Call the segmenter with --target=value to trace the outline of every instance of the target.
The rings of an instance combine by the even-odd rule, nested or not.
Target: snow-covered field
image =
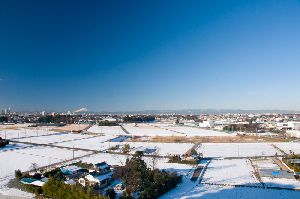
[[[300,182],[299,180],[291,179],[275,178],[266,177],[262,177],[263,182],[264,182],[267,187],[276,187],[287,188],[291,188],[300,189]]]
[[[31,166],[34,162],[40,167],[70,159],[73,157],[73,151],[71,150],[57,148],[43,147],[35,146],[11,151],[0,152],[1,167],[0,174],[0,188],[10,180],[14,177],[14,171],[19,169],[23,171],[31,170]],[[78,157],[87,154],[87,152],[81,151],[74,151],[74,157]]]
[[[145,123],[141,123],[141,124],[125,124],[121,125],[132,135],[137,136],[182,136],[182,134],[164,129],[149,125]]]
[[[288,153],[291,150],[296,153],[300,153],[300,143],[203,143],[197,148],[198,152],[203,153],[204,157],[210,157],[214,158],[209,165],[203,178],[202,183],[206,183],[228,185],[227,187],[214,185],[202,184],[190,180],[196,166],[182,164],[168,163],[168,159],[164,158],[158,159],[155,167],[169,171],[174,171],[183,176],[183,182],[175,189],[160,198],[225,198],[270,198],[274,199],[289,198],[300,198],[300,191],[281,190],[243,187],[232,187],[238,185],[260,186],[260,184],[253,174],[253,169],[248,159],[222,159],[228,157],[242,157],[265,156],[271,156],[282,153],[272,146],[273,144]],[[95,125],[86,131],[98,134],[100,136],[68,133],[66,132],[60,133],[52,131],[46,128],[33,129],[9,129],[0,131],[0,136],[4,137],[5,133],[8,138],[26,142],[41,144],[51,144],[56,146],[71,147],[93,150],[104,151],[111,147],[118,145],[122,148],[125,144],[129,144],[131,149],[130,154],[138,150],[149,149],[156,149],[159,155],[181,155],[187,152],[193,145],[193,143],[168,143],[146,142],[130,142],[125,139],[127,135],[119,126],[109,127],[102,127]],[[73,151],[71,150],[54,147],[46,147],[21,144],[15,144],[11,142],[7,147],[0,149],[0,199],[2,194],[14,196],[29,196],[17,190],[5,188],[8,181],[14,177],[14,171],[20,169],[23,171],[31,169],[32,163],[36,163],[39,166],[44,166],[55,163],[60,162],[73,157]],[[133,124],[123,124],[124,127],[131,135],[140,136],[234,136],[223,132],[215,131],[191,127],[179,126],[169,123],[143,123],[136,126]],[[93,163],[98,163],[104,161],[111,165],[124,165],[129,155],[123,155],[103,153],[93,155],[81,158],[82,162]],[[299,181],[288,179],[276,179],[262,177],[263,182],[269,187],[300,188]],[[253,162],[260,168],[267,168],[280,169],[271,159],[261,159]],[[86,155],[89,152],[81,151],[74,151],[75,157]],[[151,157],[145,157],[144,159],[151,168]],[[203,167],[207,162],[201,162]],[[123,135],[124,137],[117,138],[119,135]]]
[[[298,154],[300,154],[300,142],[287,142],[283,143],[274,143],[276,146],[285,151],[285,152],[289,154],[290,152],[290,150],[295,153]]]
[[[172,124],[167,123],[141,123],[137,124],[123,124],[123,127],[131,134],[137,136],[186,136],[190,137],[195,136],[234,136],[237,134],[231,134],[224,132],[217,131],[198,128],[196,127],[180,126]]]
[[[206,129],[202,129],[197,127],[179,126],[173,126],[172,127],[168,127],[164,128],[166,129],[178,132],[184,134],[186,136],[236,136],[236,134],[234,133],[230,134],[225,132],[217,131]]]
[[[197,150],[197,151],[204,154],[202,155],[205,157],[243,157],[264,156],[272,156],[276,154],[274,153],[280,154],[282,154],[278,151],[273,147],[272,147],[270,143],[204,143],[199,146]]]
[[[208,167],[203,179],[203,183],[223,184],[236,185],[243,185],[260,186],[258,182],[253,174],[253,169],[249,160],[247,159],[237,159],[227,160],[223,159],[225,160],[212,160]]]
[[[15,139],[15,140],[23,142],[28,142],[42,144],[47,144],[54,143],[65,142],[75,140],[89,139],[93,137],[94,136],[89,135],[85,135],[72,133],[62,132],[64,133],[58,133],[50,135],[47,135],[35,137],[26,137],[19,139]]]
[[[300,191],[283,190],[269,189],[264,189],[261,187],[256,188],[248,187],[236,187],[230,185],[243,184],[242,185],[258,186],[260,185],[251,172],[254,171],[253,170],[248,160],[240,160],[214,160],[210,163],[206,172],[204,176],[204,183],[206,182],[219,184],[232,184],[227,186],[212,185],[206,184],[200,184],[197,182],[193,182],[190,180],[192,172],[187,172],[183,179],[183,183],[180,184],[174,189],[160,197],[160,199],[172,199],[176,198],[185,199],[193,199],[197,198],[206,199],[251,199],[255,198],[264,199],[284,199],[288,198],[295,199],[300,197]],[[281,183],[280,181],[277,183]]]
[[[10,139],[16,139],[24,137],[35,136],[48,135],[53,134],[55,134],[58,133],[50,130],[52,129],[44,127],[39,127],[37,128],[26,128],[10,129],[0,130],[0,137]]]
[[[162,199],[194,199],[198,198],[205,199],[288,199],[296,199],[300,198],[300,191],[281,190],[267,189],[256,188],[240,187],[224,187],[212,185],[195,184],[194,186],[190,186],[189,189],[182,190],[176,189],[159,198]]]
[[[126,133],[122,130],[120,126],[102,126],[94,125],[88,129],[87,132],[95,133],[99,134],[112,135],[126,135]]]
[[[182,155],[188,151],[194,145],[191,143],[162,143],[144,142],[119,142],[121,143],[114,142],[114,144],[118,144],[121,147],[126,144],[130,144],[130,148],[135,148],[131,150],[133,154],[136,150],[138,150],[142,148],[157,149],[158,154],[163,156],[174,155]]]
[[[0,148],[0,152],[3,152],[17,149],[21,149],[25,147],[27,147],[30,145],[22,144],[17,143],[19,144],[9,143],[11,144],[6,145],[6,147],[2,148]]]
[[[117,136],[111,135],[104,135],[106,136],[93,137],[86,139],[77,140],[66,142],[58,143],[54,144],[57,146],[72,147],[84,149],[97,150],[104,150],[108,149],[108,148],[116,145],[118,143],[116,142],[107,142],[107,141],[116,137]]]

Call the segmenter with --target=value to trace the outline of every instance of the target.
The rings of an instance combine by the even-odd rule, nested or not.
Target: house
[[[69,165],[71,166],[68,166],[60,168],[61,172],[66,175],[71,175],[77,172],[83,168],[73,165]]]
[[[105,162],[101,162],[94,165],[94,170],[88,173],[86,173],[79,178],[78,182],[83,186],[91,186],[95,187],[96,186],[99,188],[103,188],[107,186],[112,182],[113,172],[111,171],[111,167]]]
[[[113,173],[111,171],[105,174],[101,174],[95,171],[94,171],[79,179],[78,182],[83,186],[98,186],[99,188],[103,188],[108,186],[112,181],[112,179]]]
[[[105,174],[109,172],[110,172],[110,166],[105,162],[102,162],[95,164],[95,171],[96,171],[101,174]]]
[[[66,179],[66,184],[72,184],[72,180],[73,180],[77,179],[76,180],[80,178],[88,173],[88,170],[74,165],[69,165],[71,166],[68,166],[60,168],[61,172],[65,175]]]
[[[199,127],[204,128],[211,128],[215,125],[214,121],[204,121],[200,123],[199,122]]]

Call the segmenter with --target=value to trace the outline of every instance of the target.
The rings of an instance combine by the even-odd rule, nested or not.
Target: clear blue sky
[[[96,111],[115,111],[161,109],[210,108],[277,109],[287,109],[300,110],[300,0],[239,0],[233,1],[227,0],[163,1],[125,0],[60,1],[2,0],[0,6],[0,107],[9,106],[16,110],[71,110],[81,107]]]

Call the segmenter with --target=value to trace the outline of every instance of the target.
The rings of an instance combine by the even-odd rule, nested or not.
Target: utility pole
[[[73,161],[74,159],[74,144],[73,146]]]

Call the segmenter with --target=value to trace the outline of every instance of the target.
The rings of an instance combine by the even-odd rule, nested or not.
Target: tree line
[[[155,121],[155,116],[147,116],[141,115],[139,116],[125,116],[123,119],[124,122],[129,123],[136,123],[147,122],[151,122]]]

